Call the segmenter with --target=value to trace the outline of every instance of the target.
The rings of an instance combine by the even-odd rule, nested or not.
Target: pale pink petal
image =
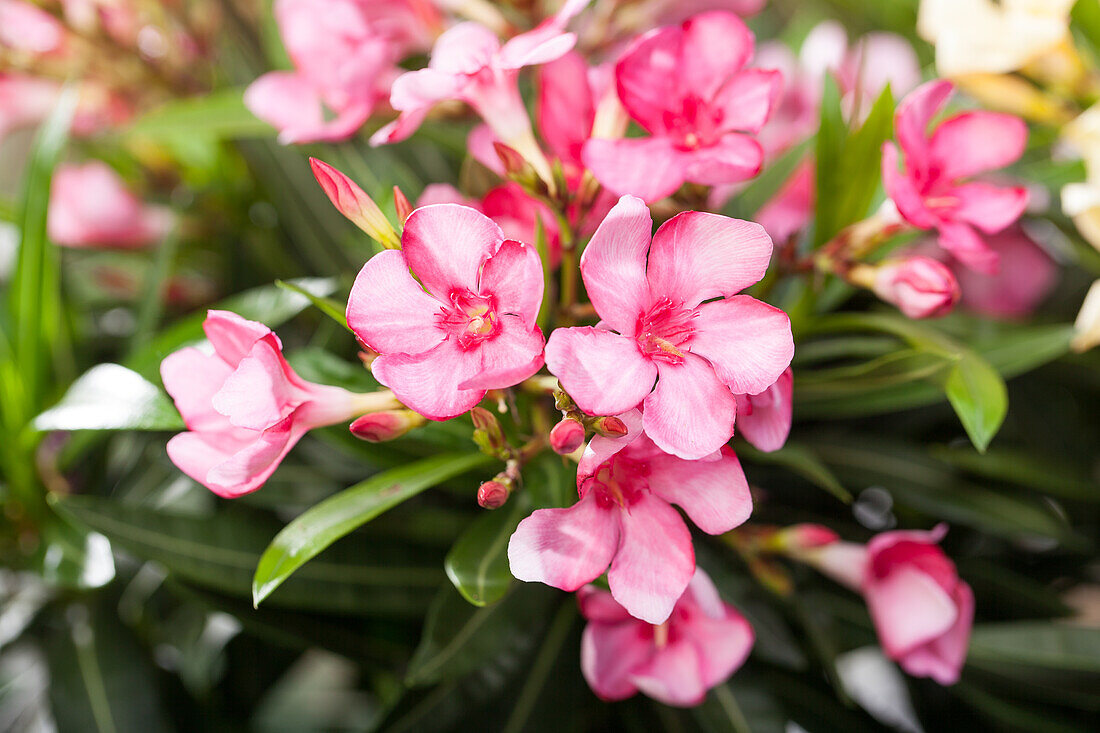
[[[403,74],[396,79],[391,87],[390,100],[391,106],[398,111],[409,112],[426,109],[440,101],[457,98],[464,84],[464,80],[461,77],[432,68],[426,68]]]
[[[207,338],[213,346],[217,355],[233,368],[251,351],[256,341],[263,338],[272,337],[278,345],[278,338],[262,323],[246,319],[233,312],[220,310],[209,310],[203,325],[203,329]]]
[[[970,225],[960,222],[944,222],[938,226],[940,246],[952,254],[964,265],[979,272],[992,275],[997,273],[999,265],[999,256],[988,246],[984,240]]]
[[[618,548],[608,573],[610,590],[615,599],[635,617],[653,624],[665,622],[696,570],[690,533],[679,514],[667,502],[643,490],[620,514],[621,529]]]
[[[640,410],[634,409],[616,416],[626,425],[628,431],[626,435],[616,438],[610,438],[595,434],[590,441],[583,454],[578,464],[577,473],[577,484],[579,490],[586,480],[595,473],[601,464],[614,455],[628,446],[641,439],[644,435],[642,427],[642,414]]]
[[[256,439],[236,452],[229,458],[210,469],[202,483],[219,495],[225,497],[235,497],[258,489],[271,475],[283,459],[304,433],[303,429],[294,426],[294,417],[290,416],[280,423],[262,432],[256,433]]]
[[[500,45],[496,35],[483,25],[473,22],[463,22],[453,26],[439,36],[431,52],[430,69],[456,74],[474,74],[491,63],[493,56],[498,52]]]
[[[566,163],[581,165],[581,152],[584,144],[590,136],[595,115],[595,106],[588,80],[588,67],[583,56],[575,52],[571,52],[538,69],[538,94],[536,112],[537,124],[542,137],[552,153]]]
[[[762,226],[755,223],[703,212],[685,212],[678,215],[663,224],[654,235],[648,262],[647,277],[654,298],[667,297],[692,309],[703,301],[720,296],[731,296],[760,280],[770,263],[772,243]]]
[[[921,72],[919,60],[910,42],[902,36],[885,32],[871,32],[862,37],[857,44],[852,63],[859,71],[860,93],[869,96],[877,96],[889,84],[895,98],[908,93],[921,82]]]
[[[232,498],[246,492],[236,490],[240,487],[233,487],[228,490],[219,486],[211,485],[207,477],[214,467],[229,460],[238,451],[249,445],[259,434],[252,431],[230,430],[214,432],[186,432],[175,435],[168,442],[166,448],[170,460],[184,473],[197,482],[226,498]]]
[[[268,73],[260,77],[247,88],[244,95],[244,103],[252,113],[278,130],[280,143],[293,144],[320,141],[333,141],[345,139],[355,132],[366,121],[372,110],[372,105],[366,104],[351,105],[332,121],[325,121],[319,90],[299,73],[278,71]]]
[[[966,222],[989,234],[1001,231],[1019,219],[1026,209],[1029,195],[1026,187],[1003,187],[981,182],[972,182],[956,187],[951,194],[959,200],[958,207],[952,212],[953,218]]]
[[[749,69],[738,74],[728,81],[719,91],[714,101],[714,106],[723,111],[722,129],[758,132],[768,120],[777,103],[783,87],[783,78],[781,73],[775,70]]]
[[[741,436],[759,450],[767,452],[779,450],[786,442],[792,423],[792,393],[793,381],[791,369],[787,368],[774,385],[763,392],[753,396],[746,396],[742,398],[751,403],[751,411],[747,415],[740,407],[742,397],[738,401],[739,407],[737,421],[737,428]]]
[[[938,222],[937,217],[928,210],[914,180],[905,172],[898,170],[898,150],[892,143],[886,142],[882,149],[882,169],[883,183],[887,193],[904,219],[918,228],[927,229],[935,227]]]
[[[295,144],[304,144],[314,142],[337,142],[346,140],[356,133],[369,118],[373,110],[373,104],[363,102],[350,105],[340,110],[335,117],[314,128],[287,128],[281,131],[278,137],[279,142],[286,145]]]
[[[617,194],[630,194],[641,198],[647,202],[657,201],[676,192],[684,182],[684,156],[676,149],[671,141],[663,137],[648,138],[592,139],[585,143],[582,154],[584,164],[605,187]]]
[[[228,419],[213,409],[212,398],[234,369],[216,355],[209,355],[191,346],[170,354],[161,363],[160,372],[163,383],[190,431],[205,431],[229,428]]]
[[[426,186],[416,201],[416,208],[437,204],[454,203],[480,210],[480,204],[474,199],[467,197],[451,184],[441,183],[433,183]]]
[[[513,386],[533,375],[543,366],[543,355],[544,337],[538,326],[512,315],[503,315],[500,319],[500,332],[493,338],[480,344],[477,350],[481,363],[481,369],[457,385],[460,390],[481,389],[502,389]]]
[[[701,147],[693,152],[682,154],[686,164],[683,175],[686,180],[705,185],[718,185],[739,182],[756,176],[762,168],[764,155],[762,146],[754,138],[737,133],[727,133],[714,145]]]
[[[1023,120],[1011,115],[986,111],[973,111],[960,114],[945,121],[937,127],[930,140],[930,159],[941,177],[951,180],[1000,169],[1018,160],[1026,148],[1027,128]]]
[[[754,218],[766,231],[773,241],[783,243],[807,227],[813,215],[816,195],[815,188],[815,168],[812,161],[806,161],[783,186],[774,198],[762,207],[756,214]]]
[[[609,592],[592,585],[587,585],[577,590],[577,597],[578,605],[581,615],[588,620],[604,624],[617,624],[623,622],[632,622],[637,623],[623,607],[615,601]]]
[[[545,356],[548,369],[560,380],[563,387],[583,411],[594,415],[616,415],[636,407],[650,392],[658,371],[651,361],[643,357],[634,339],[591,327],[555,329],[546,345]]]
[[[536,222],[540,222],[546,239],[548,260],[551,267],[556,268],[561,258],[561,236],[559,224],[553,210],[543,202],[527,194],[521,186],[513,182],[508,182],[489,191],[482,200],[480,210],[495,221],[501,228],[506,238],[530,244],[534,244],[536,231]]]
[[[654,652],[652,640],[644,625],[628,617],[628,621],[614,624],[593,622],[586,626],[581,638],[581,670],[591,689],[602,699],[610,701],[626,699],[636,693],[637,689],[631,680],[632,672],[646,662]]]
[[[348,325],[365,344],[382,353],[399,353],[418,354],[432,349],[442,341],[445,335],[436,325],[436,318],[441,312],[442,304],[423,290],[410,274],[404,253],[397,250],[384,250],[368,260],[359,273],[350,292],[346,314]]]
[[[705,698],[708,689],[703,679],[703,665],[700,650],[693,644],[685,640],[670,643],[659,651],[645,664],[638,667],[630,677],[630,681],[644,694],[669,706],[690,707],[700,704]]]
[[[736,401],[729,389],[719,380],[710,364],[694,354],[685,354],[683,364],[677,365],[662,363],[658,366],[660,376],[655,389],[644,401],[643,420],[646,434],[664,451],[689,460],[702,458],[716,451],[733,436],[736,413]]]
[[[821,83],[827,73],[838,73],[843,65],[849,50],[847,33],[843,25],[839,21],[827,20],[819,23],[812,28],[803,41],[799,51],[799,65],[803,73]]]
[[[962,302],[969,310],[999,318],[1017,318],[1029,315],[1053,290],[1059,279],[1059,268],[1049,255],[1019,227],[1012,227],[987,239],[987,243],[1000,257],[1000,272],[995,276],[982,275],[965,268],[954,268],[962,292]]]
[[[720,461],[687,461],[671,455],[658,456],[651,459],[648,481],[651,491],[666,501],[680,506],[696,526],[709,534],[721,534],[738,526],[748,519],[752,511],[752,501],[747,480],[736,456],[730,447],[722,447]]]
[[[627,336],[634,335],[637,320],[649,305],[650,293],[646,278],[646,259],[652,234],[652,221],[650,213],[642,200],[632,196],[623,196],[606,216],[582,254],[580,268],[586,291],[600,318],[612,328]]]
[[[898,658],[914,648],[944,634],[955,624],[959,614],[951,596],[931,577],[914,566],[901,566],[892,570],[886,577],[864,584],[864,594],[883,648],[890,657]]]
[[[241,360],[237,367],[212,397],[212,404],[215,410],[229,419],[230,423],[238,427],[261,431],[274,425],[289,416],[303,399],[305,395],[287,377],[288,368],[280,352],[267,340],[256,341],[248,356]]]
[[[699,307],[695,323],[696,333],[690,347],[693,353],[703,356],[710,362],[719,379],[737,394],[757,394],[774,384],[790,363],[794,350],[789,318],[783,311],[751,297],[743,295],[707,303]]]
[[[429,108],[421,108],[411,111],[404,111],[393,121],[385,125],[373,134],[369,141],[370,145],[376,147],[382,145],[396,143],[404,140],[411,136],[419,127],[427,116]]]
[[[747,660],[755,641],[755,635],[751,625],[735,608],[723,603],[723,613],[719,618],[701,614],[693,617],[690,626],[685,627],[685,633],[699,652],[703,685],[708,689],[725,681]]]
[[[703,99],[711,99],[730,77],[742,69],[754,53],[754,36],[743,21],[733,13],[715,10],[698,14],[683,23],[681,59],[677,70],[686,89]]]
[[[953,626],[945,633],[928,643],[914,649],[900,658],[899,663],[906,672],[914,676],[929,677],[941,685],[953,685],[958,681],[967,653],[974,612],[974,599],[972,591],[966,583],[959,582],[955,589],[953,599],[958,609],[958,616]]]
[[[479,124],[474,127],[467,137],[467,149],[471,157],[502,178],[505,178],[507,174],[503,164],[493,144],[498,142],[498,138],[489,126],[485,124]]]
[[[460,389],[458,385],[477,375],[482,362],[479,350],[463,351],[452,337],[431,350],[418,355],[396,354],[383,354],[371,364],[372,373],[379,382],[393,391],[397,399],[411,409],[432,420],[446,420],[468,411],[484,398],[485,389]]]
[[[922,85],[905,97],[899,105],[895,115],[896,136],[906,156],[907,167],[915,171],[927,171],[931,163],[931,153],[926,131],[930,121],[945,104],[953,92],[954,88],[951,82],[944,80],[933,80]]]
[[[504,238],[500,228],[490,219],[474,209],[455,204],[440,204],[416,209],[406,220],[402,237],[402,251],[411,270],[420,280],[428,291],[444,302],[449,302],[451,292],[468,290],[476,293],[480,269],[485,260],[496,251]]]
[[[480,278],[478,292],[483,295],[493,295],[498,312],[512,314],[519,317],[528,326],[533,325],[537,318],[543,297],[544,280],[541,262],[534,246],[511,240],[505,240],[500,247],[485,263]]]
[[[573,591],[598,577],[606,570],[614,555],[619,541],[619,510],[615,508],[601,508],[594,494],[590,493],[571,507],[562,509],[556,508],[537,510],[521,522],[509,540],[508,555],[511,572],[519,580],[530,582],[541,582],[566,591]]]
[[[532,30],[514,37],[505,43],[500,52],[497,63],[504,69],[519,69],[525,66],[547,63],[558,59],[573,49],[577,40],[575,34],[562,32],[551,23],[544,23]]]

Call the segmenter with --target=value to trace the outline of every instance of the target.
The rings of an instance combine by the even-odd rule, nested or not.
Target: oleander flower
[[[961,305],[971,311],[988,317],[1020,319],[1031,315],[1057,284],[1059,277],[1059,267],[1038,243],[1020,226],[1015,225],[987,238],[987,244],[999,256],[1000,268],[996,275],[988,276],[950,262],[962,294]]]
[[[898,170],[898,149],[891,143],[884,143],[882,161],[885,188],[904,219],[917,228],[938,230],[940,245],[972,269],[991,274],[997,271],[998,258],[975,229],[989,235],[1003,230],[1019,218],[1027,205],[1028,191],[1023,186],[1005,187],[965,179],[1009,165],[1023,154],[1028,131],[1022,120],[1011,115],[985,111],[964,112],[940,123],[931,135],[927,129],[931,120],[946,103],[953,91],[951,82],[940,80],[924,84],[905,98],[899,106],[895,118],[897,139],[905,155],[904,170]]]
[[[167,235],[174,222],[174,215],[165,207],[144,204],[126,188],[124,183],[115,171],[101,161],[90,161],[84,164],[59,166],[52,181],[47,223],[49,237],[57,244],[70,247],[111,247],[132,248],[141,247],[157,242]]]
[[[942,316],[951,311],[960,297],[960,285],[949,267],[934,259],[921,255],[886,261],[875,268],[873,291],[884,301],[896,305],[908,318],[919,319]]]
[[[696,567],[689,529],[671,504],[678,504],[698,528],[710,534],[721,534],[743,523],[751,515],[752,505],[748,485],[735,453],[727,446],[700,461],[685,460],[663,452],[642,433],[642,418],[636,409],[620,416],[629,432],[621,438],[593,437],[579,462],[577,477],[579,501],[569,508],[538,509],[520,523],[509,542],[508,555],[512,574],[520,580],[541,582],[571,592],[607,572],[611,595],[632,615],[655,625],[665,621],[689,582]]]
[[[701,458],[718,450],[733,434],[737,409],[735,395],[761,393],[777,380],[792,360],[793,344],[789,319],[783,311],[738,292],[761,279],[770,261],[772,245],[762,226],[710,213],[684,212],[664,223],[651,238],[651,214],[640,198],[623,196],[605,219],[582,254],[580,267],[586,291],[602,322],[598,327],[559,328],[551,334],[545,353],[548,367],[583,411],[598,415],[618,414],[644,404],[645,433],[663,450],[686,459]]]
[[[194,347],[183,348],[166,357],[161,365],[161,377],[189,431],[174,436],[166,446],[171,461],[185,473],[220,496],[232,499],[260,488],[302,436],[311,429],[349,421],[360,414],[399,407],[390,392],[355,394],[341,388],[311,383],[299,377],[283,358],[280,339],[264,325],[230,312],[210,310],[203,326],[214,353]]]
[[[793,372],[788,367],[775,383],[762,392],[754,395],[737,395],[737,425],[741,435],[751,444],[759,450],[767,452],[773,452],[783,447],[789,434],[792,422],[793,399]]]
[[[689,585],[666,622],[656,626],[634,618],[606,592],[593,586],[585,586],[577,593],[581,614],[588,620],[581,640],[581,666],[585,679],[596,694],[606,700],[622,700],[640,692],[667,705],[692,706],[702,702],[708,690],[729,678],[747,659],[755,640],[753,628],[737,609],[723,601],[713,583],[704,571],[697,569]]]
[[[639,138],[606,139],[594,138],[585,143],[582,157],[586,166],[603,185],[618,194],[633,194],[651,203],[672,194],[685,182],[713,185],[732,183],[756,176],[763,163],[763,148],[749,133],[759,132],[771,113],[781,90],[782,78],[780,72],[745,68],[754,52],[754,35],[736,15],[721,10],[698,14],[680,25],[657,29],[638,38],[619,59],[615,71],[618,96],[630,116],[651,135]]]
[[[484,397],[487,390],[511,387],[537,372],[543,364],[544,337],[536,322],[543,294],[543,271],[533,246],[505,238],[499,226],[478,211],[458,204],[437,204],[415,209],[405,222],[399,250],[386,250],[369,259],[356,278],[347,305],[347,322],[362,342],[381,355],[371,365],[374,376],[408,407],[432,420],[446,420],[468,411]]]

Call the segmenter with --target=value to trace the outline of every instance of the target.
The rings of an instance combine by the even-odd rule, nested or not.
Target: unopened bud
[[[918,256],[905,259],[888,261],[876,267],[872,289],[882,300],[894,304],[908,317],[916,319],[943,316],[951,310],[960,297],[960,288],[954,275],[947,266],[929,257]]]
[[[475,407],[469,412],[475,429],[472,439],[487,455],[498,456],[504,451],[507,445],[501,426],[495,415],[482,407]]]
[[[420,426],[426,422],[425,418],[410,410],[400,409],[372,413],[359,417],[350,426],[350,432],[357,437],[368,442],[383,442],[395,439]]]
[[[330,200],[339,211],[363,231],[389,249],[400,249],[400,239],[395,229],[376,204],[361,188],[345,175],[333,167],[315,158],[310,158],[311,167],[316,179]]]
[[[576,409],[576,406],[570,395],[560,388],[554,391],[555,408],[561,411],[568,411]]]
[[[359,359],[366,369],[370,369],[373,363],[380,355],[379,353],[371,349],[360,341],[360,345],[364,348],[357,354]]]
[[[840,539],[836,532],[829,528],[818,524],[804,523],[787,527],[773,534],[765,544],[765,549],[775,552],[794,553],[819,548],[836,542]]]
[[[397,185],[393,186],[395,208],[399,223],[403,225],[413,210],[413,206],[405,195]]]
[[[595,419],[592,423],[592,428],[603,437],[612,438],[620,438],[626,436],[629,431],[628,427],[620,418],[612,416],[605,416]]]
[[[577,420],[567,418],[562,420],[551,429],[549,436],[550,447],[559,455],[567,455],[573,453],[584,443],[585,427]]]
[[[510,496],[511,492],[511,488],[503,482],[496,480],[491,480],[483,483],[479,488],[477,495],[478,504],[483,508],[488,509],[497,509],[505,504]]]

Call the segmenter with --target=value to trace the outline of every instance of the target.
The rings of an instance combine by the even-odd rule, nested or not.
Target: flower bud
[[[628,427],[620,418],[612,416],[605,416],[595,419],[592,423],[592,428],[600,435],[607,438],[618,438],[626,436],[629,431]]]
[[[498,480],[491,480],[483,483],[479,488],[477,495],[477,500],[480,507],[487,509],[496,509],[504,505],[507,501],[511,493],[510,487],[504,483]]]
[[[488,455],[498,456],[506,449],[507,445],[501,426],[495,415],[482,407],[475,407],[470,410],[470,415],[475,428],[472,440]]]
[[[566,417],[552,428],[549,435],[550,445],[555,452],[561,455],[567,455],[573,453],[584,443],[585,433],[585,427],[578,421]]]
[[[395,208],[399,223],[403,225],[413,210],[413,206],[398,185],[393,186]]]
[[[873,290],[882,300],[894,304],[907,316],[915,319],[942,316],[949,312],[960,297],[960,290],[956,278],[947,266],[931,258],[919,256],[901,260],[888,261],[876,268],[873,286]]]
[[[361,188],[345,175],[333,167],[315,158],[310,158],[310,164],[316,179],[330,200],[339,211],[363,231],[389,249],[400,249],[400,239],[395,229],[376,204]]]
[[[806,550],[812,550],[839,541],[839,536],[831,529],[821,525],[806,523],[788,526],[774,534],[768,541],[767,546],[769,550],[796,554]]]
[[[350,432],[357,437],[368,442],[383,442],[395,439],[420,426],[426,422],[425,418],[410,410],[401,409],[373,413],[361,416],[350,425]]]

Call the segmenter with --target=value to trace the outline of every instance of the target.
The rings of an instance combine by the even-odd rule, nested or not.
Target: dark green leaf
[[[829,240],[839,229],[837,212],[840,205],[842,189],[838,184],[837,177],[841,169],[844,149],[848,134],[841,106],[841,94],[836,81],[831,74],[824,74],[824,86],[820,110],[821,119],[816,141],[816,186],[814,245],[819,245]]]
[[[788,440],[784,447],[777,451],[769,452],[759,451],[750,445],[744,444],[738,446],[737,452],[742,459],[762,464],[783,466],[802,476],[814,484],[827,491],[844,503],[849,503],[853,500],[850,492],[845,489],[837,478],[813,451],[807,447]]]
[[[973,628],[967,662],[975,665],[992,667],[1017,665],[1100,674],[1100,629],[1065,624],[1038,622],[1014,622],[999,624],[978,624]]]
[[[159,388],[146,380],[139,374],[118,364],[99,364],[88,371],[73,383],[58,403],[35,418],[33,424],[38,431],[61,430],[178,430],[185,426],[172,404]]]
[[[489,511],[476,519],[466,530],[451,549],[446,558],[444,567],[452,583],[467,601],[477,606],[484,606],[498,601],[507,591],[513,581],[507,555],[508,542],[519,522],[527,515],[530,504],[522,492],[500,509]]]
[[[1010,482],[1020,486],[1025,486],[1056,497],[1079,501],[1100,502],[1100,487],[1085,474],[1068,465],[1065,461],[1038,457],[1018,448],[989,450],[980,455],[966,447],[958,448],[943,446],[934,446],[929,449],[932,456],[981,477]]]
[[[971,352],[964,352],[948,374],[945,383],[945,392],[947,397],[975,446],[980,452],[984,452],[1003,422],[1008,410],[1008,396],[1004,382],[996,371],[982,358]]]

